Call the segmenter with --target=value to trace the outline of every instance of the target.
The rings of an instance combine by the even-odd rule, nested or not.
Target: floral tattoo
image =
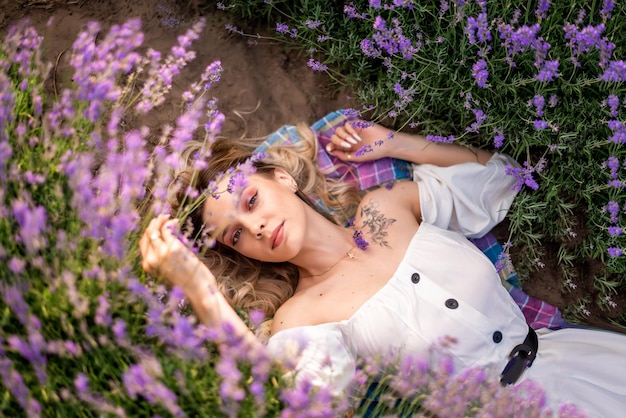
[[[389,226],[396,222],[396,219],[386,217],[377,207],[377,203],[373,200],[371,203],[361,208],[361,222],[364,228],[368,228],[367,233],[373,242],[385,247],[390,247],[387,241],[388,231]]]

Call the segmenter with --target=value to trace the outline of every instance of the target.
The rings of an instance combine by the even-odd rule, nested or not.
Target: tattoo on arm
[[[391,248],[387,240],[389,226],[396,222],[396,219],[386,217],[379,209],[376,201],[372,201],[361,208],[361,223],[363,224],[363,228],[368,228],[367,235],[375,243],[381,246]]]

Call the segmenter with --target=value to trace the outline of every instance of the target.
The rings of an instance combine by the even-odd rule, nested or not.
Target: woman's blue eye
[[[240,230],[242,229],[237,229],[233,235],[232,240],[232,244],[233,246],[236,245],[240,237],[242,231]]]
[[[248,207],[251,208],[255,205],[257,198],[258,192],[251,197],[248,203]]]

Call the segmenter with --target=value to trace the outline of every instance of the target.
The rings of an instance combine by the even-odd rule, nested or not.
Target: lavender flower
[[[609,141],[618,144],[626,143],[626,128],[623,123],[617,120],[608,120],[608,126],[612,132],[612,134],[609,138]]]
[[[611,236],[618,236],[623,234],[624,233],[624,229],[618,226],[611,226],[609,227],[608,228],[608,234]]]
[[[3,383],[8,389],[24,411],[30,416],[40,416],[41,412],[41,406],[32,396],[22,377],[12,364],[11,360],[7,359],[4,355],[0,355],[0,376],[2,379]]]
[[[376,16],[373,26],[376,31],[372,37],[376,44],[375,48],[371,43],[362,41],[361,48],[367,56],[377,56],[381,55],[383,51],[390,56],[400,53],[404,59],[409,60],[419,51],[422,45],[420,40],[414,43],[403,34],[399,19],[395,18],[391,20],[392,24],[391,28],[387,26],[387,22],[380,16]]]
[[[173,392],[160,382],[156,380],[147,372],[143,366],[139,365],[132,365],[124,374],[122,378],[126,391],[131,398],[135,399],[139,396],[143,396],[150,404],[159,404],[166,408],[168,412],[175,416],[184,416],[183,412],[177,404],[177,397]]]
[[[611,18],[611,12],[613,11],[615,4],[614,0],[603,0],[603,5],[601,11],[600,9],[600,14],[601,18],[605,21]]]
[[[535,180],[532,175],[535,171],[535,168],[527,161],[525,161],[523,167],[513,167],[508,164],[505,168],[505,173],[514,177],[516,181],[516,184],[512,185],[510,189],[517,191],[521,190],[524,185],[534,190],[538,190],[539,186]]]
[[[616,61],[609,61],[607,67],[604,72],[600,77],[601,80],[609,82],[621,82],[626,81],[626,63],[622,60],[618,60]]]
[[[355,7],[351,5],[345,5],[343,10],[346,15],[351,19],[366,19],[367,15],[364,13],[359,13],[357,12]]]
[[[450,144],[454,142],[456,136],[452,135],[447,136],[430,135],[426,135],[426,140],[432,142],[438,142]]]
[[[617,247],[609,247],[607,250],[608,256],[614,258],[622,256],[624,254],[623,250]]]
[[[328,68],[328,66],[320,62],[315,60],[312,58],[310,58],[307,63],[307,66],[311,68],[313,71],[320,72],[326,71]]]
[[[188,49],[192,42],[197,39],[204,28],[206,22],[206,18],[201,18],[184,34],[177,38],[178,43],[172,47],[170,53],[162,64],[160,61],[160,54],[155,51],[149,51],[149,59],[145,60],[144,64],[149,65],[148,78],[141,91],[141,99],[138,103],[135,108],[139,113],[145,114],[153,108],[161,104],[165,100],[165,96],[171,89],[173,77],[179,74],[181,69],[187,65],[189,61],[195,58],[195,52]]]
[[[572,24],[566,24],[563,28],[565,35],[565,39],[568,39],[567,45],[572,49],[572,62],[579,67],[578,58],[581,54],[589,52],[594,49],[599,51],[600,55],[599,67],[605,68],[610,59],[615,46],[606,36],[602,36],[605,29],[605,24],[599,24],[596,26],[589,25],[579,30],[577,26]]]
[[[393,103],[395,107],[398,111],[404,109],[407,105],[413,101],[413,98],[416,92],[415,89],[404,89],[400,83],[396,83],[394,86],[394,92],[398,95],[399,99]]]
[[[487,115],[482,110],[478,109],[471,109],[474,114],[475,118],[475,122],[473,122],[470,126],[466,127],[466,131],[469,132],[473,132],[477,133],[479,130],[484,121],[487,119]]]
[[[536,114],[539,118],[543,116],[543,110],[545,106],[545,99],[543,95],[535,95],[533,98],[532,103],[535,108]]]
[[[27,201],[20,199],[14,201],[12,204],[13,215],[19,226],[19,232],[18,241],[22,243],[26,249],[27,253],[31,255],[35,253],[46,245],[47,241],[42,235],[46,228],[46,209],[42,206],[35,206]],[[24,193],[24,198],[30,200],[28,194]]]
[[[276,26],[276,31],[282,34],[288,35],[292,38],[295,39],[298,33],[297,28],[291,28],[286,24],[281,23],[277,23]]]
[[[488,27],[487,14],[484,10],[475,18],[469,15],[464,31],[468,37],[470,44],[486,44],[492,40],[492,36],[490,31]]]
[[[362,230],[356,229],[355,230],[353,234],[353,240],[356,246],[362,250],[366,250],[369,245],[368,241],[364,239]]]
[[[547,15],[547,12],[550,6],[550,0],[539,0],[539,3],[537,8],[535,11],[535,15],[536,15],[538,19],[545,19]]]
[[[612,117],[617,117],[618,112],[617,111],[620,105],[620,101],[618,97],[615,95],[609,95],[606,101],[606,103],[609,107],[610,111]]]
[[[314,21],[309,19],[305,21],[305,25],[310,29],[314,29],[318,28],[321,24],[321,21],[317,20]]]
[[[494,147],[497,148],[501,148],[503,145],[505,137],[502,131],[500,130],[496,130],[494,131],[495,135],[493,141]]]
[[[617,223],[618,221],[618,215],[620,210],[618,202],[614,201],[609,201],[606,207],[607,212],[609,213],[611,222],[613,223]]]
[[[487,64],[485,60],[481,58],[480,60],[473,64],[472,69],[472,76],[476,81],[477,85],[482,88],[487,88],[487,81],[489,74],[487,68]]]

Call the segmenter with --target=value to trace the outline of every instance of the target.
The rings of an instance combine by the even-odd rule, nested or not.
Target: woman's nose
[[[261,239],[265,228],[265,223],[262,219],[256,218],[249,218],[244,222],[246,228],[250,233],[258,239]]]

